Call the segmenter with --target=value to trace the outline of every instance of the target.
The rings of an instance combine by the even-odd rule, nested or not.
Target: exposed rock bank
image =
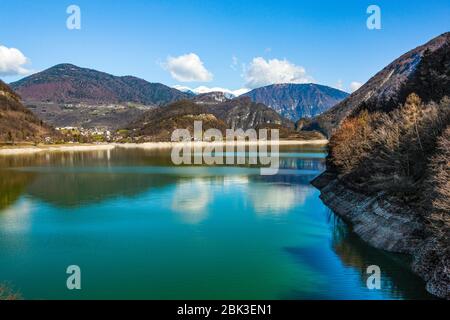
[[[339,181],[334,174],[325,172],[311,183],[321,191],[321,198],[328,207],[352,225],[354,232],[371,245],[377,248],[393,252],[410,254],[414,258],[411,267],[426,283],[426,288],[428,292],[441,298],[450,299],[450,245],[447,237],[439,237],[427,231],[424,222],[413,212],[394,204],[382,193],[374,197],[369,197],[346,188],[344,184]]]

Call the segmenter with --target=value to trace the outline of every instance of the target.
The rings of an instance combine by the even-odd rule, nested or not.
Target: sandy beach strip
[[[31,154],[43,152],[75,152],[94,151],[111,150],[115,148],[115,144],[100,144],[96,145],[50,145],[31,147],[8,147],[0,148],[0,155],[14,155]]]
[[[181,147],[185,146],[196,147],[209,147],[232,146],[244,145],[248,146],[253,145],[269,145],[276,144],[277,142],[269,140],[267,141],[226,141],[208,142],[204,141],[186,142],[159,142],[135,143],[126,143],[122,144],[116,143],[88,145],[50,145],[21,147],[4,147],[0,148],[0,156],[12,155],[31,154],[43,152],[71,152],[98,151],[111,150],[117,148],[136,149],[134,148],[147,149],[169,149],[175,147]],[[279,146],[311,145],[326,145],[329,140],[282,140],[278,142]]]

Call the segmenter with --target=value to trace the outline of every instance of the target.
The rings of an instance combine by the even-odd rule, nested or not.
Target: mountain
[[[348,93],[336,89],[321,85],[315,84],[275,84],[255,89],[243,95],[251,98],[253,102],[263,103],[276,111],[283,116],[291,120],[296,121],[302,118],[308,118],[316,116],[327,110],[348,96]]]
[[[194,95],[199,95],[218,92],[224,93],[222,94],[229,99],[232,99],[243,94],[244,93],[250,91],[246,89],[232,90],[231,90],[219,87],[215,87],[211,88],[204,86],[200,86],[196,88],[190,88],[185,86],[179,85],[175,85],[174,88],[183,92],[188,93]]]
[[[218,104],[232,99],[226,93],[219,91],[216,92],[212,92],[200,94],[197,95],[191,99],[194,102],[198,104]]]
[[[130,76],[119,77],[87,68],[81,68],[71,64],[60,64],[46,70],[32,75],[18,81],[10,84],[13,89],[26,101],[34,101],[49,102],[71,104],[81,103],[90,104],[121,104],[132,103],[144,105],[163,105],[178,100],[191,97],[190,95],[164,85],[159,83],[150,83],[144,80]]]
[[[226,124],[210,112],[207,106],[188,100],[182,100],[171,104],[148,111],[136,120],[129,124],[126,129],[130,130],[132,136],[138,138],[142,141],[171,141],[172,132],[176,129],[188,129],[193,136],[193,127],[194,121],[202,121],[203,131],[213,127],[225,132]]]
[[[20,98],[10,87],[0,80],[0,143],[23,142],[41,142],[47,138],[53,138],[57,136],[57,134],[52,128],[41,121],[30,111],[22,105]]]
[[[139,137],[143,140],[148,141],[170,141],[172,132],[176,129],[186,128],[193,132],[193,125],[194,121],[203,121],[203,130],[210,128],[216,128],[220,130],[225,134],[225,129],[242,129],[246,130],[250,128],[256,129],[271,128],[280,130],[280,137],[285,138],[294,138],[317,139],[324,138],[319,135],[310,133],[302,135],[294,131],[294,123],[278,114],[272,109],[262,104],[252,102],[249,97],[239,97],[231,100],[225,99],[223,103],[215,99],[222,100],[224,95],[208,94],[198,101],[198,97],[188,100],[184,100],[173,103],[163,107],[156,108],[147,112],[137,120],[132,122],[127,128],[134,137]]]
[[[445,95],[449,95],[450,87],[450,70],[449,66],[450,46],[450,31],[433,39],[427,43],[412,50],[395,60],[369,80],[366,84],[343,101],[324,113],[311,120],[302,120],[298,127],[308,130],[319,130],[329,136],[335,131],[346,117],[363,109],[371,111],[388,111],[405,102],[408,95],[413,92],[417,94],[426,102],[431,100],[438,101]]]
[[[87,127],[102,126],[115,128],[120,127],[132,119],[137,117],[150,107],[159,106],[179,100],[190,98],[191,94],[182,92],[159,83],[150,83],[144,80],[130,76],[119,77],[87,68],[81,68],[71,64],[60,64],[10,84],[12,89],[22,96],[25,105],[41,118],[56,126],[82,126]]]
[[[230,100],[224,102],[210,107],[209,110],[217,116],[218,118],[223,119],[230,129],[236,129],[240,128],[246,130],[250,128],[260,128],[269,125],[275,125],[293,129],[294,125],[289,119],[284,118],[272,109],[261,103],[252,102],[249,97],[237,97],[237,98]]]
[[[321,199],[334,211],[352,224],[352,228],[363,240],[380,249],[412,255],[411,269],[425,281],[427,291],[439,297],[450,299],[450,246],[450,173],[449,168],[450,146],[450,33],[446,33],[405,54],[387,66],[347,99],[324,114],[302,125],[320,129],[331,135],[327,160],[327,170],[312,182],[321,192]]]

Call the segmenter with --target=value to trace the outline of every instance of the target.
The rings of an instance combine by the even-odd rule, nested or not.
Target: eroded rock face
[[[448,235],[444,237],[440,237],[432,236],[428,238],[419,246],[414,254],[414,259],[412,266],[413,271],[421,276],[426,282],[426,287],[427,291],[437,296],[450,300],[450,256],[449,239]]]
[[[413,258],[411,269],[426,282],[426,288],[428,292],[441,298],[450,299],[450,247],[449,238],[445,235],[438,235],[430,233],[427,229],[424,221],[413,212],[392,203],[382,194],[371,197],[353,191],[345,187],[334,174],[326,172],[314,180],[312,184],[320,189],[322,201],[337,214],[352,225],[354,232],[371,245],[377,248],[393,252],[410,254]]]

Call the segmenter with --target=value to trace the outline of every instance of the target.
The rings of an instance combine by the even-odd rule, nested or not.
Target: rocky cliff
[[[425,282],[427,291],[439,297],[450,299],[450,175],[449,166],[450,142],[450,33],[446,33],[407,53],[386,67],[360,89],[345,100],[311,122],[303,122],[302,126],[311,126],[331,135],[327,163],[327,171],[312,182],[320,190],[322,199],[332,210],[352,224],[355,232],[365,241],[378,248],[390,251],[409,254],[414,258],[411,267]]]
[[[354,232],[371,245],[379,249],[386,250],[392,252],[408,254],[414,258],[410,268],[425,281],[427,291],[441,298],[450,299],[450,250],[448,242],[435,234],[429,232],[423,219],[403,206],[396,204],[396,200],[385,196],[382,192],[376,195],[368,196],[351,190],[332,173],[324,173],[311,183],[321,191],[321,198],[326,205],[352,226]]]

